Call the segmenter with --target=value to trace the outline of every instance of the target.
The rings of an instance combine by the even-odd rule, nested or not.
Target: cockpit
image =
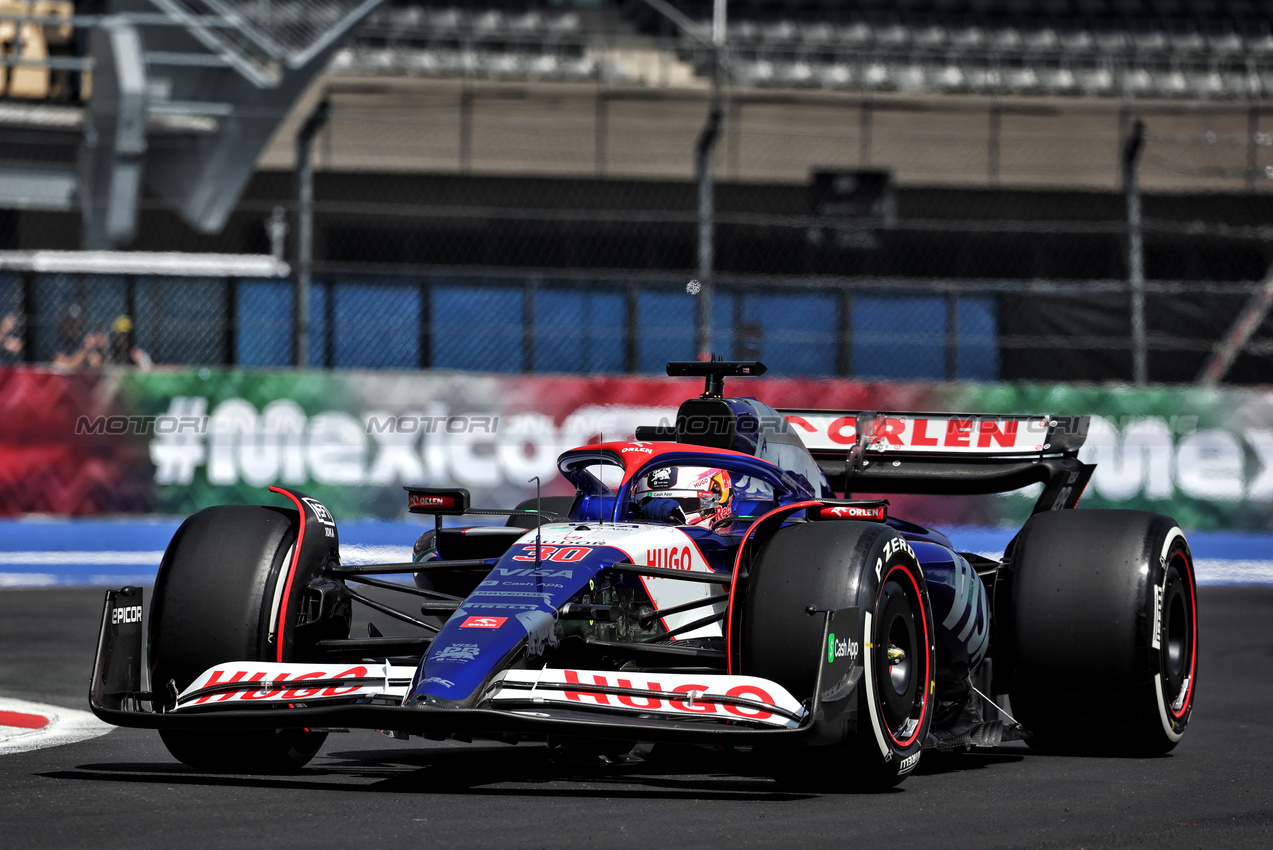
[[[750,522],[781,504],[815,495],[803,482],[763,460],[729,451],[706,452],[692,447],[666,443],[643,443],[631,442],[584,447],[563,454],[558,462],[563,475],[576,486],[576,500],[571,512],[572,518],[599,521],[653,522],[697,526],[718,530],[736,521]]]
[[[566,452],[558,460],[560,471],[577,489],[571,516],[578,519],[664,522],[718,529],[745,519],[750,522],[774,508],[795,500],[835,496],[826,478],[794,429],[780,413],[754,398],[723,398],[719,377],[748,364],[680,364],[683,374],[707,374],[708,384],[704,396],[681,403],[674,423],[638,427],[635,441],[590,446]]]

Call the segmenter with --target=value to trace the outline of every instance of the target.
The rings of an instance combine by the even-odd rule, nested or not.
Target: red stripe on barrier
[[[49,725],[50,719],[44,716],[31,714],[7,711],[0,711],[0,726],[34,729],[42,729]]]

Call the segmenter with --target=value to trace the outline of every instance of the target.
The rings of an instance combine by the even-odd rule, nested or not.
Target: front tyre
[[[933,626],[919,568],[912,555],[886,566],[873,615],[868,611],[865,616],[864,634],[871,635],[863,649],[867,688],[865,699],[871,718],[871,731],[880,752],[877,760],[872,752],[872,768],[886,784],[895,784],[917,763],[932,712],[931,696],[935,688],[935,667]]]
[[[171,681],[179,692],[211,666],[231,661],[302,660],[306,653],[305,640],[287,625],[295,622],[302,589],[312,576],[291,575],[288,611],[280,611],[297,536],[297,512],[269,507],[238,505],[207,508],[189,517],[177,531],[164,554],[156,581],[149,622],[150,671],[153,690],[166,691]],[[159,734],[171,754],[186,765],[202,771],[248,773],[291,773],[301,768],[318,752],[327,734],[295,729],[214,732],[162,729]]]
[[[1007,609],[1002,609],[1004,647],[1008,660],[1008,689],[1014,714],[1030,734],[1029,746],[1045,752],[1149,756],[1169,752],[1179,742],[1189,721],[1196,689],[1198,661],[1198,626],[1194,566],[1186,538],[1171,518],[1154,513],[1120,510],[1082,510],[1039,514],[1026,523],[1013,548]]]
[[[935,634],[927,588],[913,550],[895,530],[882,524],[844,521],[827,521],[782,527],[764,546],[752,566],[741,613],[738,653],[739,671],[776,681],[798,698],[811,697],[821,660],[838,648],[821,646],[824,618],[806,614],[809,605],[822,609],[858,608],[862,680],[849,699],[854,701],[856,720],[841,743],[801,750],[773,751],[767,759],[772,772],[787,784],[873,791],[895,786],[916,766],[933,717],[936,661]]]

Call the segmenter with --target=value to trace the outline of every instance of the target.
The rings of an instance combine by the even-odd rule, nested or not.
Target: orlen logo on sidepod
[[[856,663],[860,647],[858,642],[845,639],[837,640],[835,633],[829,633],[828,638],[828,651],[827,662],[832,663],[838,658],[848,657],[851,663]]]

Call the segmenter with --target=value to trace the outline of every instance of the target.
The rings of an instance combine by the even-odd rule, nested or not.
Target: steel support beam
[[[1223,379],[1242,350],[1273,307],[1273,270],[1271,270],[1261,288],[1252,295],[1241,313],[1201,371],[1198,377],[1198,383],[1205,385],[1215,385]]]
[[[1145,289],[1143,259],[1142,222],[1137,167],[1144,142],[1145,122],[1137,119],[1125,143],[1123,153],[1123,177],[1127,214],[1127,263],[1131,297],[1131,337],[1133,361],[1133,381],[1138,386],[1146,385],[1148,379],[1145,310]]]
[[[297,255],[294,297],[293,360],[296,368],[306,368],[309,363],[309,333],[310,295],[313,259],[313,173],[312,156],[313,140],[327,122],[331,109],[329,98],[323,98],[306,120],[296,137],[295,176],[297,192]]]
[[[136,230],[137,206],[147,145],[146,136],[148,97],[148,78],[141,40],[136,30],[129,24],[108,19],[90,33],[90,51],[95,61],[93,95],[87,107],[84,137],[80,155],[81,181],[82,246],[90,251],[110,249],[130,241]]]

